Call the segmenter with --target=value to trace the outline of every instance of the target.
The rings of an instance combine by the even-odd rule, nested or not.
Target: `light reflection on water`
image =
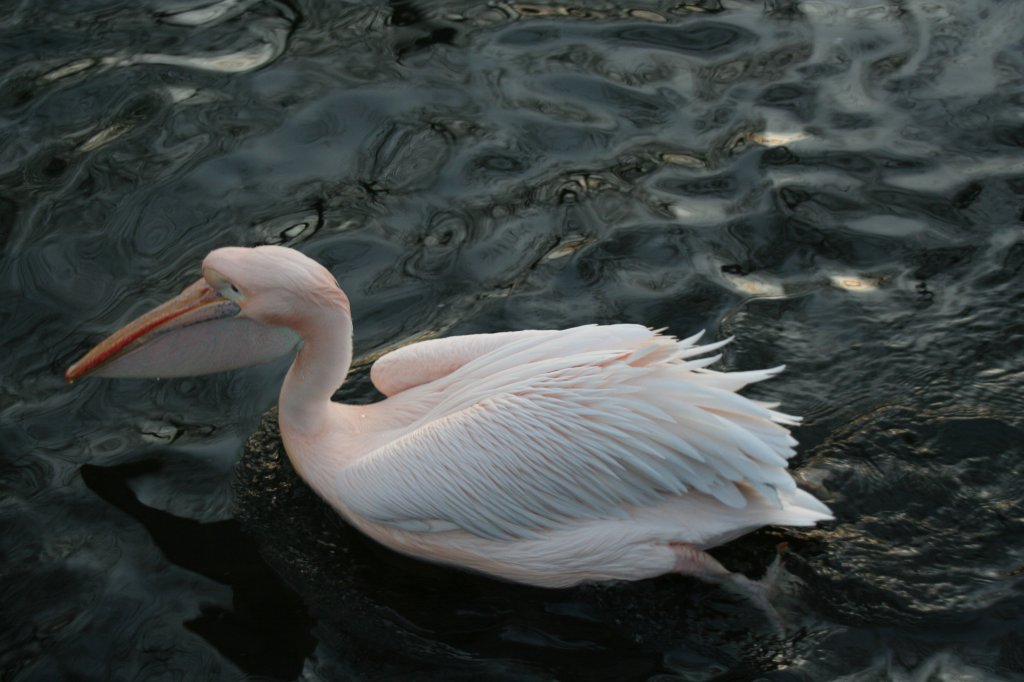
[[[425,678],[740,679],[1010,678],[1021,674],[1022,581],[1021,296],[1022,90],[1021,4],[1002,2],[697,2],[574,7],[540,3],[296,3],[226,1],[14,6],[0,21],[0,244],[2,543],[2,668],[10,679],[228,677],[244,673],[284,679],[420,675]],[[762,390],[804,416],[800,470],[837,511],[837,523],[807,532],[764,530],[720,550],[725,563],[757,574],[785,544],[784,567],[793,577],[779,599],[793,632],[785,642],[774,638],[747,607],[714,588],[679,578],[552,592],[508,585],[399,558],[349,531],[306,490],[274,452],[237,453],[276,393],[285,364],[190,380],[63,383],[62,370],[89,343],[193,279],[201,256],[218,245],[294,244],[331,267],[353,300],[358,351],[366,357],[411,337],[623,321],[738,337],[723,361],[728,369],[787,364],[789,370]],[[364,364],[344,391],[346,400],[372,399]]]

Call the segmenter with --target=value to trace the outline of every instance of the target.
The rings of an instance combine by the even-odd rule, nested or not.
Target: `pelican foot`
[[[742,574],[731,572],[709,554],[690,545],[674,543],[670,545],[677,555],[675,571],[681,574],[695,577],[718,585],[749,600],[764,613],[769,622],[779,635],[785,633],[784,621],[771,602],[769,597],[781,573],[781,562],[778,556],[769,567],[765,576],[759,581],[751,580]]]

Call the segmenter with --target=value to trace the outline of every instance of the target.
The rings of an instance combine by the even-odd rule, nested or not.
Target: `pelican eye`
[[[219,294],[236,303],[240,303],[245,297],[241,289],[235,284],[212,269],[208,269],[204,272],[204,276],[211,287],[213,287]]]
[[[232,282],[224,280],[218,288],[221,294],[230,300],[234,301],[235,303],[239,303],[245,298],[239,287]]]

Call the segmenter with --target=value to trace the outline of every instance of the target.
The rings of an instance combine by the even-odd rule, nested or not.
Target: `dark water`
[[[0,2],[0,487],[0,680],[301,679],[960,680],[1024,678],[1024,321],[1024,93],[1023,4],[1009,0],[745,1],[552,4],[282,1]],[[364,356],[420,335],[570,326],[590,322],[638,322],[682,335],[706,327],[713,336],[737,335],[723,362],[732,370],[786,363],[789,371],[756,392],[805,417],[797,468],[836,512],[837,521],[807,532],[766,528],[716,552],[727,565],[756,577],[782,551],[778,604],[789,626],[785,638],[772,633],[757,610],[717,588],[679,577],[557,591],[518,587],[397,557],[346,528],[300,483],[272,447],[240,452],[275,395],[286,364],[191,380],[62,382],[62,370],[91,343],[196,277],[200,257],[217,245],[292,244],[331,267],[353,300],[358,354]],[[364,362],[342,394],[347,400],[373,400]]]

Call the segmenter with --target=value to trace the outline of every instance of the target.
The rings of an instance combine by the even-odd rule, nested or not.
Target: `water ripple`
[[[831,3],[825,1],[592,3],[356,3],[151,0],[76,7],[16,2],[0,19],[0,415],[0,516],[4,524],[0,668],[13,679],[271,676],[336,678],[703,679],[796,675],[812,678],[1020,677],[1024,529],[1021,491],[1022,237],[1024,54],[1017,36],[1024,5],[994,0]],[[107,332],[195,279],[202,254],[222,244],[296,245],[328,266],[347,290],[356,318],[357,368],[342,397],[372,400],[366,366],[379,352],[422,337],[599,322],[638,322],[682,334],[736,335],[721,364],[731,370],[786,363],[786,373],[751,392],[802,416],[798,474],[836,509],[837,522],[808,532],[766,529],[719,550],[724,562],[756,576],[783,550],[782,609],[801,634],[783,642],[761,629],[757,614],[715,589],[679,578],[553,592],[506,585],[397,557],[349,530],[301,485],[273,448],[241,458],[232,503],[230,467],[277,390],[286,362],[224,376],[161,382],[62,382],[63,367]]]

